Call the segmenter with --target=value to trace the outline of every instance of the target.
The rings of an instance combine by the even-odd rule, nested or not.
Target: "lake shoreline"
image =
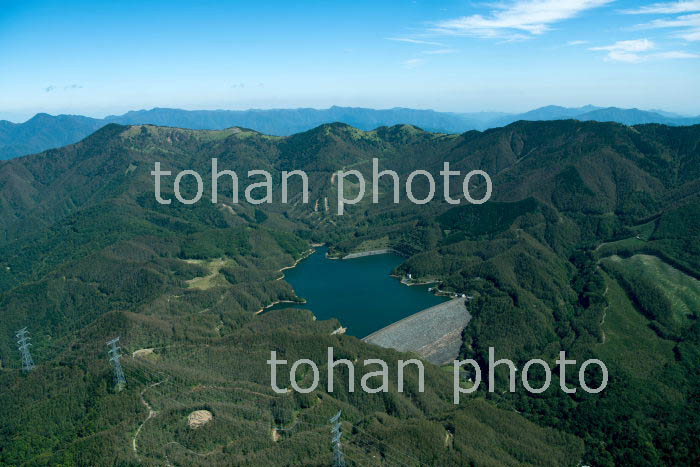
[[[392,248],[382,248],[384,249],[366,250],[368,251],[356,252],[350,253],[340,258],[345,260],[358,258],[377,255],[386,254],[394,254],[405,258],[406,256],[400,253]]]
[[[294,261],[292,265],[280,268],[277,272],[283,273],[280,277],[276,278],[275,281],[283,280],[285,278],[284,271],[295,268],[300,262],[306,259],[317,251],[313,248],[309,248],[301,257]],[[278,304],[283,303],[304,304],[308,302],[304,299],[299,299],[302,301],[288,300],[280,300],[274,301],[270,304],[261,308],[254,313],[257,315],[262,313],[266,310]]]
[[[298,305],[302,305],[307,303],[306,299],[302,301],[286,300],[277,300],[255,312],[256,316],[263,313],[267,310],[275,306],[276,305],[286,303]]]
[[[405,256],[398,254],[395,249],[385,248],[352,253],[342,257],[338,256],[334,258],[328,254],[329,244],[315,244],[292,264],[278,270],[282,273],[278,281],[286,278],[284,271],[295,268],[321,248],[322,255],[311,262],[312,274],[305,274],[306,286],[295,282],[293,286],[296,297],[298,287],[304,295],[312,294],[305,299],[295,300],[277,300],[259,309],[255,314],[260,314],[272,309],[277,310],[285,308],[284,304],[289,304],[289,308],[301,308],[310,301],[313,314],[320,319],[328,319],[331,314],[348,328],[352,328],[352,335],[361,338],[408,317],[399,310],[415,310],[414,313],[419,313],[446,302],[452,294],[440,292],[437,287],[425,289],[427,285],[440,283],[438,279],[421,281],[390,273],[395,268],[405,260]],[[353,301],[346,295],[345,299],[341,298],[345,292],[353,296],[366,290],[367,285],[360,285],[358,290],[354,277],[364,277],[364,269],[377,262],[391,264],[391,268],[383,274],[384,279],[378,277],[372,280],[372,284],[376,284],[377,291],[372,295],[367,296],[359,306],[358,311],[376,309],[375,313],[390,313],[385,315],[388,321],[382,320],[373,326],[375,318],[366,317],[371,321],[358,322],[358,316],[350,316],[338,308],[334,301],[341,300],[338,304]],[[332,259],[353,259],[374,257],[378,259],[357,262],[347,261],[348,266],[337,266],[342,270],[355,271],[352,277],[340,275],[337,282],[342,288],[318,304],[313,291],[320,284],[325,289],[329,275],[327,271],[317,269],[319,262],[329,261],[338,264]],[[406,295],[395,287],[396,282],[417,291]],[[389,304],[405,300],[409,299],[397,310],[395,306]],[[381,254],[393,256],[393,260],[379,260]],[[416,297],[417,292],[426,298]],[[384,284],[386,279],[391,283]]]

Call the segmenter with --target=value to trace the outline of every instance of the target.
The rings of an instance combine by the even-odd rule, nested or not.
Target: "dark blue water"
[[[390,276],[391,271],[403,262],[403,258],[393,254],[383,254],[347,260],[330,260],[325,257],[328,248],[321,248],[294,268],[284,271],[286,279],[294,288],[298,296],[306,299],[307,303],[302,305],[284,304],[276,305],[270,309],[295,308],[310,309],[318,319],[338,318],[343,326],[348,328],[347,333],[359,337],[365,337],[373,332],[423,309],[442,303],[446,298],[434,296],[426,290],[430,286],[405,286],[396,278]]]

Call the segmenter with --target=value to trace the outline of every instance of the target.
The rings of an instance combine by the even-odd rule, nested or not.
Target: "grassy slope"
[[[674,358],[673,351],[674,343],[670,341],[659,338],[655,332],[648,327],[649,320],[637,311],[619,284],[611,277],[606,275],[607,295],[609,303],[602,328],[605,337],[604,341],[594,347],[595,353],[605,362],[613,362],[628,375],[643,383],[652,380],[658,381],[658,374],[664,365],[673,362]]]
[[[700,309],[700,281],[674,268],[657,257],[649,255],[638,254],[625,259],[615,256],[603,261],[611,261],[621,265],[623,271],[635,271],[640,273],[658,286],[660,290],[669,300],[671,307],[671,314],[673,322],[682,327],[690,324],[689,319],[697,315]]]

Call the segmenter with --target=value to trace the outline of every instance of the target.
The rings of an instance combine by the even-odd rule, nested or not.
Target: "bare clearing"
[[[198,277],[187,281],[188,287],[192,289],[207,290],[220,285],[225,285],[227,282],[223,276],[221,276],[220,271],[227,263],[227,261],[221,258],[209,261],[203,260],[184,260],[191,264],[196,264],[208,268],[211,273],[202,277]]]
[[[143,348],[145,349],[140,349],[133,352],[132,354],[132,358],[144,358],[150,356],[154,354],[154,348]]]
[[[197,410],[188,415],[188,426],[193,429],[196,429],[209,423],[213,418],[213,414],[207,410]]]

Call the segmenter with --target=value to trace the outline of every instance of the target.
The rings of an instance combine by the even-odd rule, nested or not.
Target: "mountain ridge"
[[[382,126],[390,126],[398,124],[410,124],[432,132],[457,134],[472,130],[483,130],[505,126],[518,120],[539,121],[569,119],[600,121],[613,121],[629,125],[648,123],[658,123],[673,126],[682,126],[700,123],[700,117],[673,117],[656,112],[612,107],[604,108],[589,105],[577,108],[546,106],[519,114],[505,114],[494,112],[459,113],[405,108],[378,109],[333,106],[327,109],[299,108],[291,109],[207,110],[186,110],[158,107],[147,110],[133,110],[121,115],[111,115],[101,119],[76,115],[50,115],[46,113],[39,113],[23,123],[0,121],[0,159],[9,159],[75,143],[108,123],[129,124],[150,124],[195,129],[223,129],[231,127],[245,127],[270,135],[286,136],[311,129],[325,123],[342,122],[363,130],[372,130]]]

